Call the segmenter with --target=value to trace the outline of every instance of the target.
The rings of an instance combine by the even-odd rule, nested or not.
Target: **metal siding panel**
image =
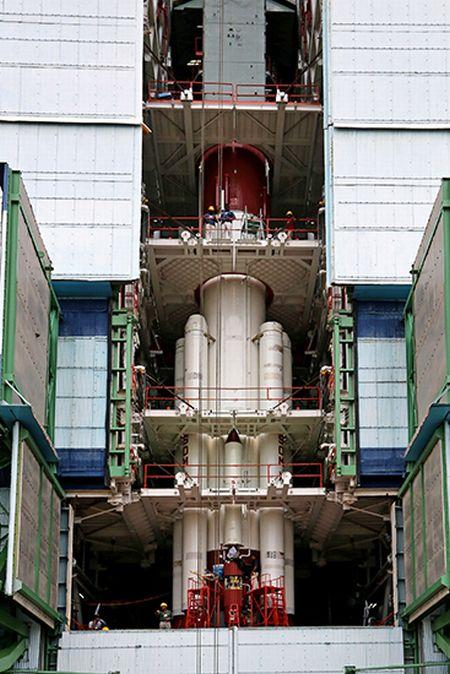
[[[429,587],[446,573],[445,547],[444,512],[442,471],[443,473],[442,458],[442,443],[438,442],[436,446],[426,460],[424,464],[425,515],[426,523],[426,529],[427,581]]]
[[[333,248],[330,252],[333,280],[338,283],[353,282],[410,282],[409,272],[443,175],[448,172],[448,158],[450,154],[450,131],[404,130],[356,130],[333,128],[332,203]]]
[[[406,380],[406,363],[405,344],[403,339],[377,338],[365,338],[357,337],[357,361],[360,467],[360,475],[397,475],[402,473],[404,468],[403,454],[407,444],[408,434],[407,421]],[[378,324],[375,328],[380,329]]]
[[[108,368],[108,337],[59,337],[58,348],[58,364],[56,410],[55,444],[61,457],[60,471],[61,475],[94,473],[98,475],[103,466],[106,443],[107,384]]]
[[[425,22],[422,5],[415,0],[404,0],[400,3],[375,0],[342,0],[338,2],[330,2],[331,18],[331,52],[332,110],[335,124],[348,122],[401,124],[414,123],[450,123],[450,92],[446,62],[450,49],[450,36],[446,27],[450,20],[450,5],[437,0],[427,3]]]
[[[17,275],[17,310],[14,361],[15,379],[19,390],[30,403],[37,418],[45,426],[49,324],[50,300],[50,287],[33,242],[33,238],[36,234],[36,245],[40,243],[37,226],[26,194],[22,184],[21,189],[21,208],[19,212]]]
[[[415,378],[418,422],[419,426],[426,415],[429,407],[444,384],[446,379],[446,355],[444,270],[445,266],[444,249],[444,237],[443,222],[441,218],[417,279],[413,297],[415,365]]]
[[[0,100],[0,116],[4,118],[29,118],[48,117],[64,119],[85,118],[103,120],[121,120],[132,123],[141,121],[142,59],[143,27],[142,2],[134,0],[112,6],[108,0],[101,0],[95,3],[42,0],[37,8],[36,3],[31,0],[19,4],[14,0],[8,0],[1,5],[0,18],[0,78],[3,83]]]
[[[3,124],[0,133],[1,154],[13,168],[20,168],[29,195],[32,200],[37,220],[55,270],[52,277],[62,279],[112,279],[125,280],[138,278],[139,260],[141,178],[141,127],[107,125]]]
[[[371,627],[361,628],[248,628],[234,631],[237,655],[233,663],[231,644],[234,632],[226,629],[208,630],[180,630],[166,631],[144,630],[103,632],[64,632],[60,644],[61,648],[58,653],[58,670],[93,672],[115,670],[125,674],[143,674],[150,670],[155,674],[178,674],[182,666],[183,674],[193,674],[200,671],[204,674],[224,674],[230,671],[230,665],[242,674],[268,674],[274,672],[284,674],[309,671],[340,674],[349,661],[357,667],[399,665],[403,660],[402,630],[398,628]]]

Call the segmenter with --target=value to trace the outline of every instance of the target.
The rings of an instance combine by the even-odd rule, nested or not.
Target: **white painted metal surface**
[[[108,348],[107,337],[62,336],[58,341],[58,365],[56,413],[55,446],[63,449],[96,448],[105,448],[106,439],[105,421],[106,415]]]
[[[141,0],[130,0],[112,5],[108,0],[99,0],[93,4],[81,0],[61,0],[42,0],[38,3],[28,0],[19,3],[15,0],[4,0],[0,12],[0,119],[50,119],[62,120],[111,121],[115,124],[141,122],[143,17]]]
[[[321,674],[343,674],[344,666],[350,664],[361,667],[397,665],[403,662],[402,630],[398,628],[372,627],[294,628],[278,628],[156,631],[150,630],[95,632],[65,632],[60,643],[61,649],[58,654],[58,670],[91,672],[118,671],[122,674],[145,674],[150,671],[154,674],[195,674],[200,671],[204,674],[298,674],[306,672]],[[386,674],[386,670],[380,670],[380,674]]]
[[[291,341],[287,333],[283,331],[283,385],[284,387],[283,396],[289,408],[292,408],[292,399],[290,398],[292,395],[292,350]]]
[[[260,508],[260,536],[261,574],[263,582],[265,573],[273,580],[284,576],[284,521],[282,508]]]
[[[172,571],[173,575],[172,592],[172,611],[174,616],[182,615],[182,600],[183,592],[182,569],[183,547],[183,525],[182,520],[176,520],[173,526],[173,534],[172,561],[173,567]]]
[[[186,610],[188,596],[189,580],[198,581],[198,574],[203,574],[206,567],[207,527],[207,511],[204,509],[192,508],[185,508],[183,519],[183,562],[182,566],[183,580],[182,610]]]
[[[294,553],[294,522],[290,519],[284,518],[284,551],[285,555],[284,562],[285,591],[286,603],[286,610],[289,615],[295,615],[295,576]]]
[[[176,341],[175,346],[174,376],[175,392],[176,397],[175,400],[175,408],[179,410],[181,401],[180,398],[182,398],[184,394],[184,385],[185,363],[185,338],[181,338]]]
[[[381,338],[358,338],[357,347],[358,363],[359,442],[361,447],[370,448],[406,448],[408,439],[407,420],[406,379],[406,360],[405,343],[403,339]]]
[[[331,219],[332,270],[335,282],[371,282],[388,283],[397,282],[410,283],[409,272],[443,176],[448,174],[448,157],[450,153],[450,131],[349,129],[334,128],[332,144],[332,212],[328,214]]]
[[[212,391],[217,388],[221,396],[220,409],[226,410],[243,409],[255,409],[257,405],[258,369],[258,344],[253,338],[257,336],[259,325],[264,321],[266,289],[263,283],[253,278],[240,274],[223,274],[205,282],[202,288],[202,305],[212,339],[209,346],[209,368],[208,387]],[[210,409],[215,409],[218,400]]]
[[[282,402],[284,395],[283,356],[283,330],[281,324],[276,322],[265,322],[260,326],[259,331],[260,335],[259,342],[259,375],[260,397],[260,409],[269,409]]]
[[[331,104],[334,121],[339,124],[344,123],[382,123],[399,125],[416,124],[450,124],[450,99],[449,76],[446,61],[450,53],[450,36],[447,29],[450,19],[450,5],[440,0],[427,1],[425,14],[421,3],[416,0],[403,0],[397,3],[386,0],[342,0],[338,2],[328,0],[331,28]]]
[[[205,318],[199,314],[192,314],[188,320],[185,327],[184,353],[185,373],[184,379],[185,389],[185,398],[189,405],[196,409],[200,408],[202,401],[208,403],[208,395],[205,389],[208,377],[208,346],[207,335],[208,327]]]
[[[139,266],[140,209],[141,189],[141,126],[130,126],[22,123],[18,124],[2,124],[0,131],[0,144],[3,159],[14,169],[20,169],[47,249],[55,269],[53,276],[58,279],[97,280],[101,279],[124,280],[137,278]]]
[[[329,280],[338,283],[410,283],[409,271],[441,179],[447,173],[450,148],[450,93],[446,63],[450,53],[450,5],[437,0],[427,3],[425,21],[422,5],[415,0],[393,3],[388,0],[345,0],[338,2],[327,0],[324,6],[324,58],[325,80],[324,100],[326,161],[326,209],[328,258],[330,262]]]

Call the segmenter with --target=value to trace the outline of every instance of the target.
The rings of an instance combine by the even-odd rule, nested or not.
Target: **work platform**
[[[244,85],[171,82],[158,83],[150,88],[148,98],[144,105],[144,117],[151,132],[144,138],[144,180],[155,201],[169,213],[195,213],[198,207],[197,184],[200,159],[208,148],[218,144],[245,145],[259,148],[271,163],[273,174],[271,202],[273,209],[302,208],[309,203],[317,203],[321,197],[322,182],[321,151],[322,137],[321,130],[322,108],[316,88],[299,85]]]
[[[268,319],[281,322],[289,334],[296,335],[307,328],[320,262],[321,244],[317,236],[316,222],[299,230],[304,239],[267,238],[264,233],[261,238],[230,239],[222,238],[208,239],[197,235],[198,220],[194,218],[196,225],[194,229],[190,220],[173,218],[169,233],[173,238],[148,238],[145,247],[152,288],[161,327],[165,334],[175,337],[180,334],[189,316],[199,310],[195,297],[195,292],[203,282],[212,277],[225,273],[241,273],[257,278],[268,286],[274,298],[268,309]],[[165,230],[163,225],[154,225],[153,233]]]

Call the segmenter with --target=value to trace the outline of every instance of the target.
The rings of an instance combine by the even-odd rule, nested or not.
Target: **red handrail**
[[[258,464],[254,463],[236,464],[215,464],[197,463],[191,464],[169,463],[148,463],[144,465],[144,488],[149,488],[150,480],[160,481],[169,480],[173,481],[176,472],[182,472],[193,480],[214,480],[218,479],[233,482],[252,480],[260,480],[262,475],[266,476],[268,485],[274,477],[280,476],[285,471],[290,472],[293,480],[317,480],[319,489],[323,487],[323,465],[319,462],[292,462],[281,464]],[[254,473],[243,473],[248,469],[254,469]],[[234,472],[230,474],[229,469],[239,469]]]
[[[291,218],[283,217],[277,217],[261,218],[261,222],[264,228],[266,238],[277,234],[283,231],[287,233],[290,240],[295,240],[306,238],[312,234],[315,240],[318,238],[319,230],[319,223],[317,215],[310,217],[295,217]],[[147,238],[157,238],[158,233],[167,233],[169,238],[178,238],[180,234],[183,230],[187,230],[196,236],[200,236],[204,235],[203,216],[169,216],[150,216],[148,219]],[[224,234],[228,234],[228,230],[224,230]],[[220,221],[216,227],[220,228]]]
[[[228,82],[205,82],[198,80],[185,81],[175,80],[151,80],[148,84],[148,103],[157,100],[196,100],[217,99],[217,102],[254,104],[271,104],[284,103],[288,105],[306,103],[320,104],[320,91],[318,85],[293,82],[289,84],[275,83],[245,83],[235,84]]]
[[[270,387],[224,387],[219,390],[215,387],[183,387],[168,385],[148,385],[146,389],[145,403],[147,408],[151,406],[151,402],[169,402],[173,404],[177,400],[185,403],[192,407],[192,402],[201,400],[203,404],[210,403],[223,403],[232,402],[238,399],[242,402],[255,403],[255,408],[262,401],[271,402],[277,407],[284,402],[292,402],[294,407],[296,403],[314,403],[316,408],[321,409],[321,392],[319,386],[303,386],[287,388],[274,386]],[[274,391],[280,391],[281,395],[274,395]],[[226,395],[231,390],[232,395]]]

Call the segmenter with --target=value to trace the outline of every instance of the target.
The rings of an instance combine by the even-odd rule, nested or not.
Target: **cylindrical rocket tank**
[[[283,351],[283,398],[290,408],[292,405],[292,354],[291,340],[285,331],[282,335]]]
[[[190,405],[196,409],[206,405],[208,396],[207,388],[208,350],[208,344],[207,333],[208,327],[205,318],[199,314],[194,314],[189,317],[185,327],[185,340],[184,349],[185,371],[184,383],[185,387],[185,398]]]
[[[259,327],[265,316],[266,286],[257,279],[245,275],[228,273],[217,276],[206,281],[200,289],[201,306],[207,322],[211,339],[209,351],[208,382],[209,391],[217,391],[215,403],[208,408],[222,411],[245,410],[254,410],[258,408],[258,345],[254,339],[258,333]]]
[[[285,586],[286,610],[289,615],[294,615],[295,611],[294,557],[294,525],[292,520],[284,518],[284,539],[285,553],[284,564]]]
[[[258,442],[256,437],[247,436],[245,443],[245,463],[247,464],[243,469],[243,482],[245,487],[251,488],[255,488],[259,487],[259,463]]]
[[[232,487],[236,488],[242,485],[241,474],[243,459],[243,445],[236,430],[232,428],[225,442],[224,449],[224,464],[223,473],[224,477],[223,482],[223,487]]]
[[[182,610],[187,610],[189,578],[198,583],[199,579],[198,574],[203,574],[206,567],[207,527],[207,512],[203,509],[185,508],[183,519],[183,562],[182,566],[183,580]]]
[[[183,461],[186,473],[196,482],[198,483],[200,487],[204,486],[204,480],[207,476],[208,468],[208,447],[210,440],[208,434],[198,433],[190,433],[182,437],[183,447]]]
[[[208,447],[208,487],[213,490],[218,489],[223,486],[224,464],[224,439],[221,437],[215,437],[213,438],[209,438]]]
[[[204,193],[204,205],[205,211],[211,204],[220,207],[222,199],[227,203],[232,211],[241,210],[258,215],[261,211],[265,216],[267,210],[266,163],[264,155],[254,147],[239,147],[224,146],[209,149],[206,153],[204,160],[204,174],[205,178]],[[223,197],[220,193],[221,187],[223,191]]]
[[[173,531],[173,574],[172,597],[172,605],[173,615],[177,616],[182,614],[183,584],[183,523],[181,519],[174,522]]]
[[[255,552],[259,551],[259,515],[258,511],[251,509],[247,507],[244,514],[243,523],[243,547]]]
[[[282,469],[283,457],[283,441],[281,435],[273,433],[263,433],[258,436],[259,459],[260,465],[260,488],[266,488],[273,478],[277,477]]]
[[[208,525],[207,538],[207,565],[209,570],[212,570],[213,564],[219,563],[219,556],[222,544],[222,534],[221,519],[223,519],[220,510],[209,510],[207,516]]]
[[[235,504],[228,504],[223,506],[224,512],[224,545],[233,545],[242,546],[243,542],[242,531],[242,506]]]
[[[259,340],[259,377],[260,395],[261,399],[260,408],[265,410],[275,408],[283,399],[283,332],[281,324],[272,321],[264,322],[259,328],[260,339]]]
[[[174,380],[175,405],[175,409],[179,409],[181,401],[184,396],[185,365],[185,338],[181,338],[176,341],[175,346]]]
[[[267,508],[260,508],[260,544],[261,566],[261,579],[263,583],[284,576],[284,515],[283,508],[269,507]]]

